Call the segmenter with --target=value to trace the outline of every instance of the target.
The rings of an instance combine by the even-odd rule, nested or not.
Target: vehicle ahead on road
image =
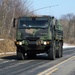
[[[63,42],[63,36],[62,25],[59,23],[60,22],[53,17],[49,16],[26,16],[28,17],[24,16],[22,17],[21,17],[14,19],[13,24],[14,27],[17,26],[17,30],[16,35],[16,40],[15,44],[17,48],[17,51],[16,49],[18,59],[24,59],[25,57],[25,53],[27,53],[27,57],[33,57],[31,56],[35,57],[36,55],[37,54],[42,53],[46,53],[48,54],[48,58],[52,60],[54,60],[57,56],[58,58],[62,57],[63,53],[63,48],[62,50]],[[17,21],[17,25],[16,24],[16,19]]]

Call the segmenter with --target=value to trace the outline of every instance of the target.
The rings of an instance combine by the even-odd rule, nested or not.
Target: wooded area
[[[13,27],[13,21],[14,17],[16,17],[24,15],[31,15],[34,13],[30,11],[34,10],[32,8],[32,4],[30,0],[0,0],[0,38],[14,38],[15,36],[15,29]]]
[[[75,15],[73,14],[66,14],[68,15],[63,15],[60,20],[61,20],[61,23],[63,26],[64,39],[64,41],[68,43],[75,44]]]

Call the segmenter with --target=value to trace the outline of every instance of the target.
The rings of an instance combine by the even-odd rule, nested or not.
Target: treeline
[[[14,38],[15,36],[15,28],[14,30],[12,23],[13,25],[13,21],[14,17],[16,17],[24,15],[33,15],[33,12],[30,11],[34,10],[30,8],[32,8],[32,2],[29,0],[0,0],[0,38]]]
[[[64,41],[68,43],[75,44],[75,15],[73,14],[66,14],[68,15],[63,15],[61,18],[61,22],[63,26],[64,39]]]

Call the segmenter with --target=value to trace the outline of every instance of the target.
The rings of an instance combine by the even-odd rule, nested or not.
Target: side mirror
[[[13,23],[13,27],[15,27],[15,21],[16,19],[14,17]]]

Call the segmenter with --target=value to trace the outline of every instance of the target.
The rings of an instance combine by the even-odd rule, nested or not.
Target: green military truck
[[[52,60],[53,60],[57,57],[58,58],[62,57],[63,53],[63,47],[62,49],[63,45],[63,35],[62,26],[59,21],[54,18],[55,17],[47,16],[25,16],[21,17],[14,19],[13,24],[14,27],[16,27],[16,39],[15,44],[17,48],[17,51],[16,49],[18,59],[23,59],[21,60],[25,59],[26,54],[28,58],[33,57],[37,56],[35,55],[41,53],[46,53],[48,54],[48,58]]]

